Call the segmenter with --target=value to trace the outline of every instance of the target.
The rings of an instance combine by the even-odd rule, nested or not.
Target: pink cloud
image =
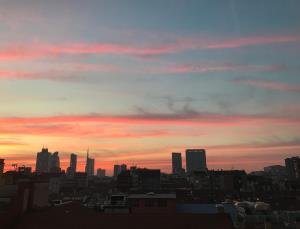
[[[85,115],[50,116],[46,117],[16,117],[0,118],[0,122],[2,126],[6,125],[17,124],[23,125],[38,124],[73,123],[103,123],[137,125],[188,125],[186,126],[195,125],[225,125],[223,126],[242,125],[257,124],[272,123],[277,125],[291,123],[300,123],[300,118],[270,115],[267,114],[263,115],[229,115],[209,113],[201,113],[193,112],[191,113],[153,114],[142,114],[117,116],[117,115],[103,115],[99,114]]]
[[[268,80],[260,80],[242,79],[238,79],[237,82],[248,85],[260,88],[271,90],[281,91],[294,92],[300,92],[300,85],[296,84],[292,84],[277,82],[272,81]]]
[[[75,55],[98,54],[129,55],[133,56],[148,57],[179,52],[194,49],[222,49],[237,48],[247,46],[262,45],[280,43],[286,43],[295,42],[300,40],[300,36],[294,35],[275,35],[271,36],[261,36],[245,37],[219,40],[221,39],[184,38],[175,38],[170,42],[168,43],[148,45],[127,44],[115,43],[74,43],[54,44],[42,43],[20,44],[13,44],[0,48],[0,60],[28,59],[46,57],[53,57],[61,55]]]
[[[253,65],[231,64],[218,64],[220,65],[212,64],[188,64],[186,65],[177,65],[160,68],[150,69],[150,72],[154,72],[162,73],[160,72],[169,73],[197,73],[218,72],[254,72],[258,71],[265,72],[276,72],[285,70],[285,67],[281,65]]]
[[[286,43],[299,41],[300,37],[300,36],[294,35],[276,35],[272,36],[263,36],[243,37],[235,39],[230,39],[218,42],[212,42],[207,48],[217,49],[228,48],[235,48],[247,46],[260,45],[268,44],[281,43]]]

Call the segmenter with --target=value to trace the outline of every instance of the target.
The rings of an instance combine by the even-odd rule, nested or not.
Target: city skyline
[[[69,165],[70,152],[78,154],[77,171],[85,171],[85,148],[90,147],[90,155],[95,161],[94,167],[104,169],[111,175],[114,164],[124,164],[150,168],[158,168],[171,173],[170,152],[183,152],[189,148],[204,148],[207,152],[207,166],[212,169],[244,169],[248,171],[260,170],[265,166],[283,163],[284,158],[300,154],[300,80],[299,76],[300,56],[300,2],[295,0],[265,0],[243,1],[192,0],[188,2],[176,0],[168,1],[103,1],[89,0],[84,3],[78,0],[68,1],[1,0],[0,15],[0,158],[5,158],[5,170],[13,169],[12,164],[35,167],[35,154],[44,143],[54,152],[59,151],[60,165],[65,171]]]
[[[73,176],[77,172],[84,172],[88,174],[88,176],[95,176],[98,174],[98,170],[104,170],[104,173],[109,176],[116,177],[122,172],[132,168],[136,168],[159,169],[164,173],[177,175],[188,174],[195,171],[220,170],[244,170],[247,172],[260,172],[269,166],[285,166],[287,158],[283,158],[279,163],[262,165],[263,166],[255,170],[246,170],[243,168],[238,168],[233,166],[230,168],[214,167],[209,166],[209,162],[207,159],[206,149],[198,148],[192,148],[185,149],[181,152],[170,152],[170,156],[167,169],[159,167],[160,166],[155,167],[138,164],[131,161],[126,162],[122,161],[112,161],[109,167],[102,163],[97,161],[93,158],[90,157],[90,149],[88,149],[82,157],[76,153],[63,153],[69,155],[68,161],[65,161],[61,167],[61,153],[55,150],[52,154],[48,148],[43,147],[41,152],[37,152],[34,164],[31,165],[23,163],[12,163],[14,164],[3,163],[4,167],[3,172],[12,171],[17,171],[17,169],[24,167],[30,168],[30,170],[39,173],[64,173],[68,176]],[[79,169],[76,165],[79,157],[80,164]],[[42,164],[43,169],[39,168],[35,167],[39,164]],[[53,166],[53,158],[55,158],[55,163],[59,166]],[[291,156],[291,158],[297,158],[296,154]],[[41,157],[42,153],[47,154],[45,159],[45,155]],[[7,160],[4,158],[0,158],[1,161]],[[186,155],[182,158],[182,153]],[[188,155],[190,159],[186,159]],[[73,169],[70,167],[73,166]]]

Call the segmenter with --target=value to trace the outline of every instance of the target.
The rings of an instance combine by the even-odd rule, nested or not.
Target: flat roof
[[[132,199],[176,199],[176,194],[132,194],[127,197],[127,198]]]

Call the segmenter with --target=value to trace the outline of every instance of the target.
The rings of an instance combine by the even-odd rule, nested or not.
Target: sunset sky
[[[171,151],[184,153],[185,148],[206,148],[208,167],[212,169],[236,169],[257,170],[271,164],[282,164],[285,156],[300,155],[300,0],[294,0],[135,0],[50,0],[0,0],[0,158],[5,158],[6,170],[11,169],[11,163],[35,167],[36,152],[40,151],[44,144],[51,152],[59,151],[63,170],[68,166],[70,153],[76,152],[79,157],[79,168],[84,169],[86,149],[90,147],[90,155],[96,159],[96,168],[106,168],[110,174],[114,163],[125,163],[142,167],[159,168],[168,173],[171,169]]]

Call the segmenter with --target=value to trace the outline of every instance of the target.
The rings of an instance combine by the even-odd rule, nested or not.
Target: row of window
[[[130,205],[133,207],[139,207],[143,204],[141,203],[144,202],[144,206],[147,207],[152,207],[156,206],[161,207],[167,207],[167,200],[163,199],[145,199],[144,201],[136,200],[132,200],[130,201]]]

